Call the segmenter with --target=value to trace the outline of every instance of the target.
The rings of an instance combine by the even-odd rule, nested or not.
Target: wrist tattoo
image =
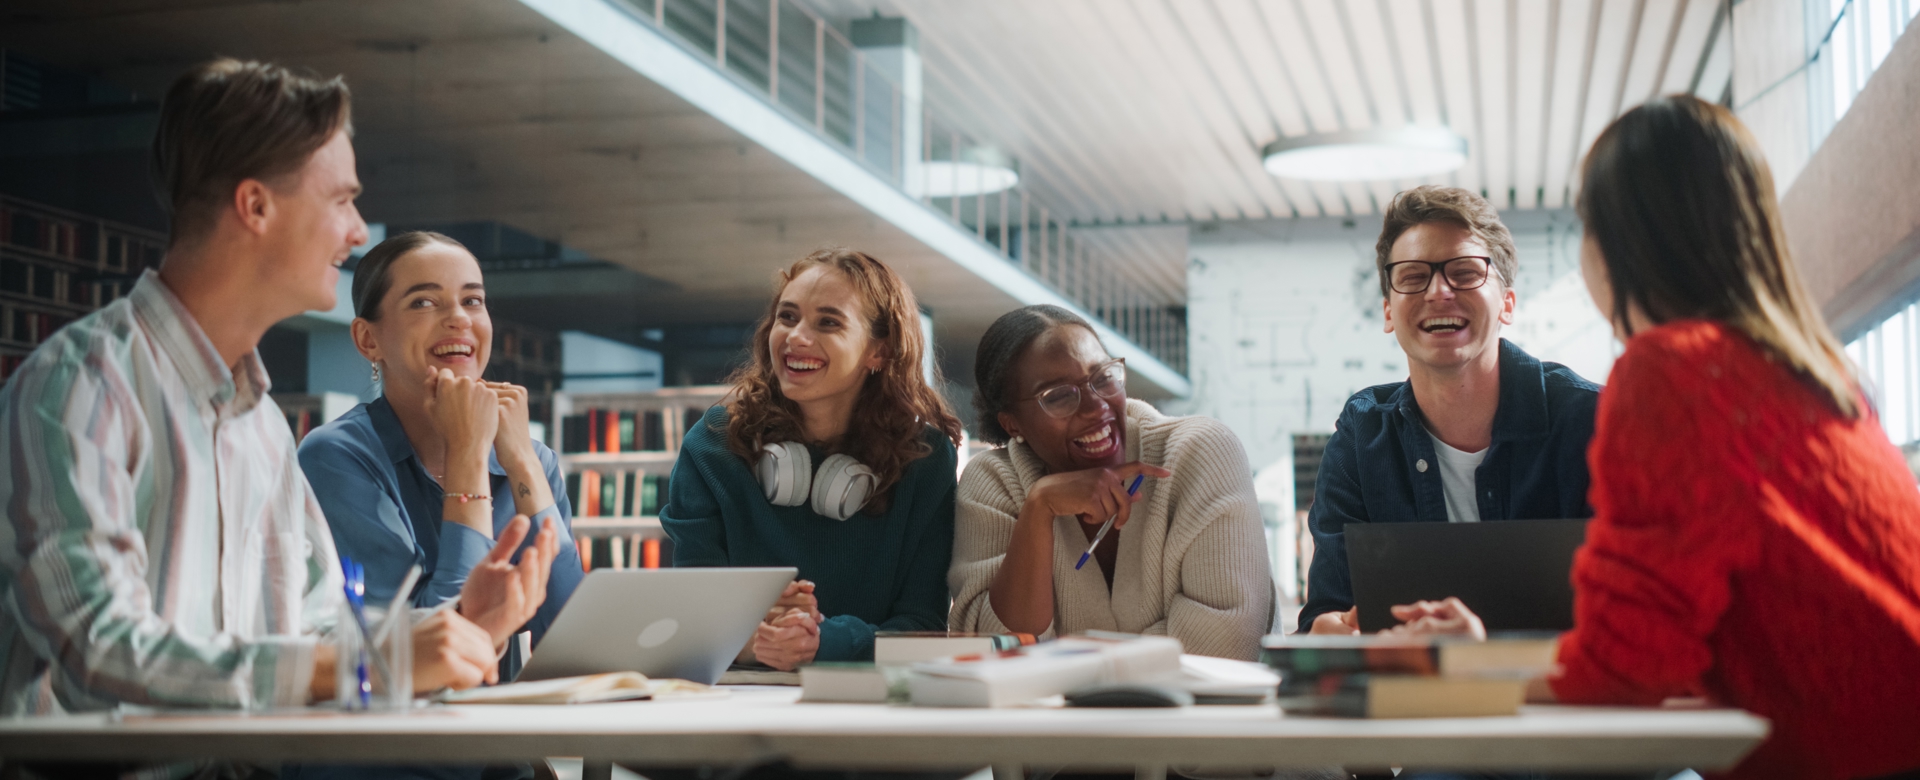
[[[531,493],[530,488],[526,483],[521,483],[517,488],[517,495],[524,497],[530,497]]]

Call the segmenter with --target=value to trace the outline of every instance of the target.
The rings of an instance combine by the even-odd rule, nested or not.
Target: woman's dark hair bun
[[[1015,363],[1039,336],[1059,326],[1076,326],[1085,328],[1098,339],[1098,334],[1086,320],[1062,306],[1039,304],[1016,309],[1001,316],[985,332],[978,345],[974,369],[977,388],[973,400],[978,421],[979,437],[990,444],[1003,445],[1011,438],[996,417],[1011,403],[1007,386]]]
[[[377,321],[379,317],[379,305],[391,286],[391,266],[394,261],[431,243],[439,243],[465,249],[464,245],[452,237],[434,231],[409,231],[385,239],[366,253],[355,268],[351,291],[351,298],[355,316],[370,321]]]

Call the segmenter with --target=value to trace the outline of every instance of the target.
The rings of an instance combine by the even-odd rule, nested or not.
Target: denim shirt
[[[1316,544],[1308,576],[1308,600],[1299,617],[1298,631],[1305,633],[1319,614],[1348,610],[1354,604],[1343,530],[1347,523],[1448,522],[1440,465],[1408,381],[1366,388],[1348,399],[1324,453],[1307,522]],[[1500,396],[1493,424],[1491,447],[1475,473],[1477,503],[1482,520],[1590,518],[1586,450],[1593,433],[1599,387],[1558,363],[1542,363],[1503,338],[1499,355]]]
[[[411,564],[421,565],[423,576],[409,597],[415,607],[431,607],[459,594],[469,571],[492,550],[493,540],[465,525],[443,522],[443,490],[422,465],[389,402],[381,396],[310,432],[299,447],[299,460],[325,514],[339,552],[366,567],[366,592],[369,603],[387,604]],[[526,625],[536,646],[583,577],[582,563],[570,530],[570,508],[556,455],[537,440],[533,443],[556,503],[534,515],[524,550],[542,524],[551,517],[558,526],[560,548],[549,574],[546,600]],[[495,453],[489,452],[488,465],[496,538],[517,513],[509,480]]]

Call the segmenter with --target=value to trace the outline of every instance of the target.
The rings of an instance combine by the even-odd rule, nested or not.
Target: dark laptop
[[[1361,631],[1370,633],[1397,625],[1390,612],[1390,606],[1457,596],[1481,618],[1488,631],[1567,630],[1573,627],[1573,603],[1570,572],[1574,552],[1584,542],[1586,520],[1521,520],[1466,523],[1354,523],[1344,526],[1351,580]]]

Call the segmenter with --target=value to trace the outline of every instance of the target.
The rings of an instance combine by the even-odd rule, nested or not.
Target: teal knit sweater
[[[910,463],[893,491],[890,507],[883,515],[859,513],[843,522],[814,513],[809,504],[790,507],[771,505],[748,463],[726,448],[725,433],[728,417],[724,407],[715,406],[687,433],[670,478],[668,502],[660,511],[662,525],[673,541],[673,566],[795,566],[800,577],[815,582],[820,612],[825,616],[816,661],[871,661],[876,630],[945,630],[949,603],[946,575],[952,553],[956,460],[955,447],[937,429],[926,428],[925,439],[933,454]],[[815,450],[815,464],[824,458]]]

